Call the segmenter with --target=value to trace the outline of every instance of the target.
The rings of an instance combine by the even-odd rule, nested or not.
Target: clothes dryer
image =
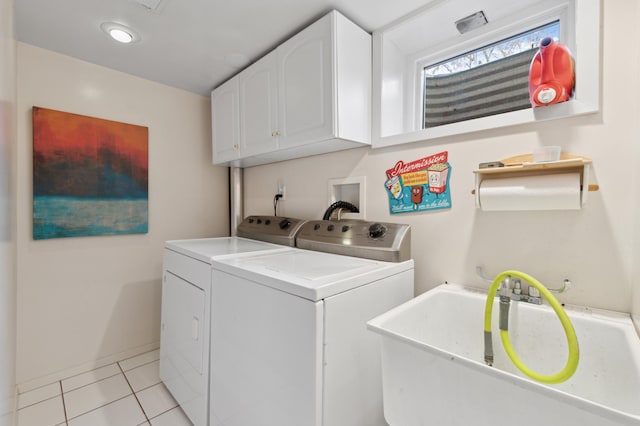
[[[209,426],[209,387],[211,287],[212,278],[211,261],[216,258],[240,256],[252,253],[287,250],[286,246],[294,245],[294,236],[304,221],[288,218],[251,216],[240,225],[245,235],[279,243],[275,244],[241,237],[228,237],[167,241],[164,250],[161,319],[160,378],[195,426]]]

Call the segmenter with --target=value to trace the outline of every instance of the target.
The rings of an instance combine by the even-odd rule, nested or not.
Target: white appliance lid
[[[271,287],[305,298],[316,301],[413,268],[413,260],[398,263],[384,262],[299,249],[290,249],[285,251],[259,253],[241,257],[216,259],[212,263],[214,270],[219,270]]]
[[[210,263],[212,258],[220,256],[231,255],[243,253],[251,253],[266,250],[287,250],[285,246],[237,237],[221,237],[217,238],[211,238],[167,241],[165,245],[166,248],[205,262]]]

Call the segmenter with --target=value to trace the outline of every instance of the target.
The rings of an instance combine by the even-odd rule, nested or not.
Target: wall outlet
[[[283,201],[286,199],[286,186],[283,184],[279,183],[278,186],[277,190],[277,194],[280,194],[281,196],[280,200]]]

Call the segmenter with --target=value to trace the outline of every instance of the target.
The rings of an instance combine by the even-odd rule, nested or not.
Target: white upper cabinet
[[[270,53],[212,92],[213,138],[214,164],[245,167],[346,149],[371,144],[371,36],[339,13],[333,11],[285,42]],[[228,108],[228,100],[217,101],[218,96],[229,96],[224,88],[235,79],[238,88],[239,111],[237,123],[216,108]],[[237,133],[240,142],[234,144],[220,137],[230,137]],[[235,130],[230,129],[222,130],[215,127],[238,126]],[[235,148],[235,157],[228,152],[230,146]]]
[[[212,113],[212,139],[216,141],[213,145],[213,163],[218,163],[237,159],[239,157],[240,137],[239,112],[239,94],[238,77],[235,77],[214,90],[211,97]]]
[[[278,125],[278,92],[276,51],[273,51],[239,74],[240,114],[240,121],[242,125],[240,135],[240,156],[252,156],[272,151],[278,147],[278,140],[275,132]]]
[[[332,112],[334,99],[332,87],[334,62],[332,54],[332,15],[328,15],[281,45],[277,49],[279,68],[279,84],[281,88],[279,102],[281,114],[279,124],[280,147],[294,146],[330,138],[334,132]]]

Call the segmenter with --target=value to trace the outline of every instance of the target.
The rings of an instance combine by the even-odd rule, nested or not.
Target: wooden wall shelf
[[[580,171],[581,175],[581,206],[585,205],[588,191],[598,191],[600,186],[593,184],[589,184],[590,169],[592,164],[592,159],[588,157],[569,153],[561,153],[560,160],[547,162],[533,162],[533,154],[527,154],[519,155],[507,158],[500,161],[505,167],[495,167],[478,169],[472,170],[476,176],[475,188],[472,192],[476,197],[476,207],[480,209],[479,192],[479,188],[483,179],[496,179],[510,177],[516,175],[530,175],[553,174],[564,173],[574,171]]]

